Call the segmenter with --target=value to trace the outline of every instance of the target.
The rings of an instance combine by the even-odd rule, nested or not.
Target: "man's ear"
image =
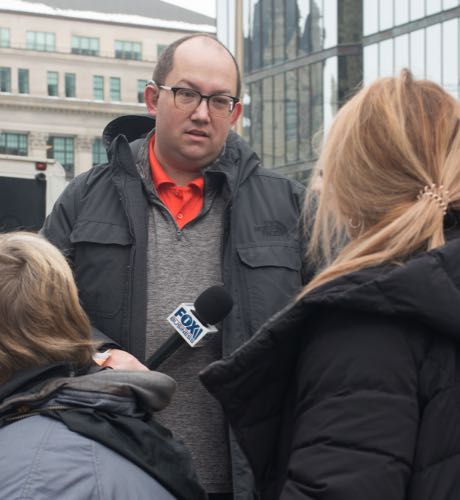
[[[159,90],[157,86],[151,83],[145,87],[144,92],[144,101],[146,105],[149,114],[156,117],[157,103],[159,95]]]
[[[230,122],[232,126],[235,124],[241,114],[243,108],[241,102],[237,102],[230,116]]]

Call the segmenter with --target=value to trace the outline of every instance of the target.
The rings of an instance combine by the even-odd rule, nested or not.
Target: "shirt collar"
[[[156,157],[154,149],[155,139],[156,135],[152,134],[150,141],[149,148],[149,157],[152,176],[152,179],[157,192],[163,187],[167,188],[170,187],[176,187],[177,185],[166,173]],[[187,186],[196,187],[199,191],[201,195],[203,194],[204,184],[204,180],[203,175],[194,179],[187,184]]]

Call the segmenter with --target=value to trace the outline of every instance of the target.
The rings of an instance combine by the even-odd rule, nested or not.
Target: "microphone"
[[[177,333],[173,333],[148,359],[145,364],[149,369],[154,370],[158,368],[170,355],[182,345],[185,340],[191,347],[195,347],[198,342],[207,334],[217,332],[217,328],[213,326],[227,316],[233,307],[233,300],[226,290],[220,286],[212,286],[201,293],[193,304],[189,303],[182,303],[168,316],[167,320]]]

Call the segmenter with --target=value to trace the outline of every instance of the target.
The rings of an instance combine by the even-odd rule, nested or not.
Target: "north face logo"
[[[255,230],[262,233],[265,236],[272,237],[276,237],[283,236],[287,234],[287,229],[285,225],[278,221],[266,221],[261,225],[256,225]]]

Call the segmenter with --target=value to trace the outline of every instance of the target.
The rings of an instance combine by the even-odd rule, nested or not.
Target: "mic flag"
[[[167,319],[171,325],[191,347],[194,347],[203,337],[209,333],[214,333],[218,331],[213,325],[225,317],[230,311],[233,305],[233,302],[230,296],[223,287],[214,286],[207,289],[197,298],[194,304],[185,303],[178,306],[170,315]]]
[[[216,324],[227,316],[233,307],[233,301],[231,297],[223,287],[217,286],[213,286],[203,291],[193,304],[184,303],[179,305],[169,316],[167,320],[176,331],[149,357],[145,364],[151,369],[156,369],[176,350],[182,345],[184,340],[193,348],[206,334],[218,331],[212,325]]]

